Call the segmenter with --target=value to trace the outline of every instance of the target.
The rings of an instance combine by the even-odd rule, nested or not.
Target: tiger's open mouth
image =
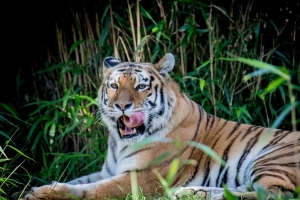
[[[145,130],[145,126],[143,123],[145,119],[144,114],[141,112],[137,112],[130,116],[130,117],[126,115],[122,115],[117,121],[118,131],[121,138],[128,138],[135,137],[135,136],[143,134]]]

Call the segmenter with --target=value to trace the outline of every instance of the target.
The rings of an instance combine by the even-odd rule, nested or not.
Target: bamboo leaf
[[[7,134],[0,130],[0,135],[1,135],[8,139],[8,140],[12,140],[11,139]]]
[[[259,74],[270,72],[276,74],[280,76],[286,80],[290,80],[290,76],[286,73],[282,72],[278,67],[264,62],[258,60],[245,58],[241,57],[238,57],[234,58],[221,58],[217,60],[234,61],[238,61],[256,68],[260,69],[259,71],[258,69],[257,75],[261,75]],[[244,77],[243,80],[246,81],[253,77],[254,76],[248,77],[248,75]]]
[[[79,99],[83,99],[87,100],[95,105],[98,105],[98,103],[97,99],[94,99],[86,95],[81,95],[77,97],[81,98]]]
[[[239,57],[241,58],[236,59],[241,62],[262,70],[271,70],[269,71],[280,76],[286,80],[290,80],[290,76],[288,74],[284,73],[278,69],[279,68],[275,66],[270,64],[253,59],[248,59]]]
[[[77,41],[71,46],[70,51],[68,55],[69,57],[77,47],[84,42],[84,40],[80,40],[78,41]]]
[[[245,107],[240,107],[241,112],[247,116],[251,121],[252,119],[252,118],[250,114],[246,109]]]
[[[3,162],[5,162],[10,160],[12,159],[10,159],[6,158],[8,159],[0,159],[0,163]]]
[[[217,101],[216,106],[222,110],[223,111],[230,115],[231,114],[229,109],[221,103],[219,101],[218,103]]]
[[[281,77],[280,77],[276,79],[269,84],[268,85],[266,89],[264,89],[264,91],[261,95],[260,93],[260,97],[264,99],[264,96],[277,88],[285,82],[285,79]]]
[[[38,119],[37,119],[31,127],[28,133],[27,137],[27,141],[30,141],[28,140],[32,139],[32,135],[34,132],[35,130],[36,132],[37,127],[40,123],[42,121],[48,118],[42,117]]]
[[[3,156],[4,154],[4,156],[7,160],[8,158],[5,153],[2,147],[0,145],[0,152]]]
[[[279,90],[281,94],[282,99],[285,105],[286,103],[286,95],[282,86],[281,87],[280,85]]]
[[[183,32],[188,30],[192,27],[188,24],[181,26],[178,30],[179,32]]]
[[[224,187],[225,199],[232,200],[237,200],[239,199],[235,196],[229,191],[227,187]]]
[[[6,146],[14,150],[19,154],[25,157],[26,158],[31,160],[35,162],[34,160],[26,155],[21,151],[14,147],[10,145],[8,145]]]
[[[3,103],[0,103],[0,107],[1,106],[15,117],[17,118],[18,115],[17,115],[16,111],[9,106]]]
[[[280,114],[273,123],[270,128],[273,129],[273,128],[277,128],[284,119],[291,111],[292,109],[296,108],[299,104],[299,102],[295,102],[293,103],[288,105]]]
[[[205,33],[209,32],[208,31],[208,29],[196,29],[196,32],[200,34]]]
[[[203,89],[205,85],[206,81],[203,79],[199,79],[199,86],[202,93],[203,91]]]
[[[174,158],[176,159],[172,160],[169,170],[167,175],[166,180],[169,186],[171,186],[172,185],[178,171],[180,166],[180,160],[178,158]]]
[[[196,68],[197,71],[206,66],[210,64],[211,62],[211,60],[208,60],[203,63],[203,64]]]
[[[268,73],[272,72],[268,69],[261,69],[263,70],[258,70],[248,74],[243,77],[243,81],[245,81],[245,82],[254,77],[258,76]]]
[[[140,10],[142,15],[153,22],[153,24],[157,25],[157,24],[150,14],[149,13],[148,11],[143,8],[143,6],[140,6]]]
[[[278,51],[274,51],[274,53],[275,53],[281,57],[284,61],[290,65],[292,65],[292,64],[289,60],[285,55]]]

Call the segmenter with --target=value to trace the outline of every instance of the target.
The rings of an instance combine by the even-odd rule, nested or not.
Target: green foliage
[[[78,176],[78,174],[84,174],[93,170],[98,171],[100,169],[96,166],[100,163],[103,163],[105,155],[106,138],[101,130],[97,126],[95,122],[97,118],[97,114],[93,112],[90,112],[91,108],[97,106],[97,101],[89,96],[78,94],[69,90],[67,90],[64,96],[59,99],[51,101],[37,101],[29,104],[26,106],[36,106],[36,109],[28,116],[30,117],[28,121],[32,124],[27,136],[27,141],[32,143],[31,150],[35,159],[38,155],[42,157],[43,168],[39,176],[44,180],[55,180],[66,181],[66,178],[70,179]],[[63,171],[67,171],[65,172],[63,180],[61,176]],[[53,158],[53,160],[48,160],[49,156]]]
[[[4,131],[4,127],[7,126],[9,127],[10,131],[14,131],[14,134],[16,134],[19,128],[14,122],[13,120],[20,121],[15,111],[11,106],[1,103],[0,106],[0,120],[3,124],[0,124],[0,136],[1,140],[0,147],[0,200],[4,200],[8,198],[13,188],[17,188],[21,191],[26,188],[26,181],[28,185],[30,175],[26,168],[23,167],[24,162],[27,160],[33,160],[23,153],[24,149],[19,150],[16,146],[15,148],[16,143],[12,139],[13,137],[8,136],[8,134]]]

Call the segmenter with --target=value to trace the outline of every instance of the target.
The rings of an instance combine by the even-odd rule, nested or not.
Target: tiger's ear
[[[103,62],[103,73],[104,73],[108,70],[106,69],[112,68],[120,64],[122,62],[120,61],[114,57],[112,56],[108,56],[110,57],[106,57]]]
[[[163,76],[166,76],[169,72],[173,70],[175,63],[175,59],[173,54],[169,53],[167,53],[158,63],[154,64],[155,69]]]

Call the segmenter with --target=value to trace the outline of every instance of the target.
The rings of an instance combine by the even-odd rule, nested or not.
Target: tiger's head
[[[103,73],[104,77],[103,82],[99,90],[99,108],[100,116],[107,126],[110,132],[114,137],[123,141],[131,142],[140,140],[150,135],[164,136],[168,133],[167,126],[176,103],[176,96],[172,90],[171,81],[168,73],[173,69],[175,62],[174,56],[168,52],[157,64],[138,62],[122,62],[113,57],[108,57],[103,60]]]

